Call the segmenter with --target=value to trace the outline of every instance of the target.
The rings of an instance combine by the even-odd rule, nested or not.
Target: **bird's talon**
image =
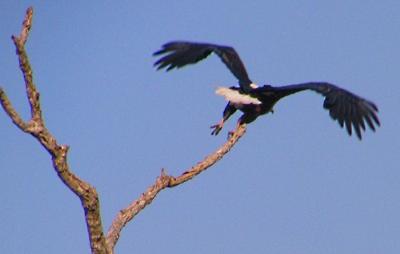
[[[216,125],[212,125],[210,128],[214,130],[211,132],[211,135],[218,135],[222,128],[222,125],[220,124],[214,124]]]

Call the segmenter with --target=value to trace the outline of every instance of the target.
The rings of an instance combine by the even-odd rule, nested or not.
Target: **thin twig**
[[[141,196],[124,209],[120,211],[114,219],[108,231],[106,239],[108,247],[112,250],[119,238],[120,233],[124,226],[136,216],[141,211],[154,200],[157,195],[162,189],[174,187],[184,183],[207,169],[223,157],[237,142],[245,133],[247,125],[243,124],[242,125],[238,125],[236,129],[230,137],[227,142],[214,152],[206,157],[206,158],[177,177],[170,176],[166,174],[165,170],[161,170],[161,175],[156,179],[155,183],[148,188]]]
[[[26,88],[27,95],[31,110],[31,116],[34,121],[40,122],[41,117],[42,119],[39,98],[39,94],[33,82],[33,74],[25,48],[25,44],[28,38],[29,33],[32,25],[33,12],[33,8],[31,7],[27,9],[24,21],[23,22],[21,31],[19,36],[12,36],[12,39],[16,47],[17,55],[18,55],[20,68],[24,77]]]
[[[13,107],[11,103],[3,89],[0,86],[0,102],[5,111],[9,116],[15,125],[22,130],[26,130],[27,129],[27,125],[19,115]]]

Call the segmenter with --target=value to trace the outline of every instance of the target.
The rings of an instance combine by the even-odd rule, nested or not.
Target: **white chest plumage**
[[[237,90],[236,90],[229,88],[224,87],[220,87],[216,89],[216,94],[222,96],[228,101],[232,103],[235,107],[239,109],[244,105],[248,105],[252,104],[254,105],[258,105],[262,104],[262,102],[256,98],[246,94],[242,94]]]

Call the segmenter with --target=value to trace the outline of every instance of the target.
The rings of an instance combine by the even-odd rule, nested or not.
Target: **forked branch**
[[[195,165],[177,177],[170,176],[166,174],[165,170],[161,170],[161,175],[157,178],[155,183],[148,188],[141,196],[119,212],[113,221],[106,238],[104,235],[101,220],[99,198],[95,188],[72,173],[69,167],[67,159],[68,149],[68,145],[59,145],[55,137],[46,128],[42,113],[39,93],[33,81],[33,74],[25,48],[25,44],[28,38],[32,24],[33,8],[28,8],[25,17],[20,35],[11,37],[15,45],[20,68],[24,77],[26,92],[30,107],[31,115],[29,121],[24,121],[13,107],[4,90],[0,86],[0,102],[3,108],[15,125],[23,131],[30,134],[39,141],[42,146],[50,153],[54,168],[62,182],[72,191],[78,196],[84,209],[85,216],[92,253],[112,253],[123,227],[148,205],[150,204],[161,190],[177,186],[186,182],[210,167],[223,157],[236,143],[244,134],[246,130],[246,124],[239,125],[230,137],[228,141],[217,150]]]
[[[16,51],[19,61],[20,68],[24,77],[27,95],[31,111],[31,119],[26,122],[22,119],[13,107],[6,94],[2,88],[0,88],[0,101],[5,111],[17,127],[23,131],[29,133],[39,141],[51,155],[54,167],[59,177],[80,199],[85,213],[85,217],[90,239],[91,247],[93,253],[107,253],[107,250],[101,222],[99,201],[97,193],[94,187],[82,180],[70,171],[67,161],[68,145],[59,145],[56,139],[47,129],[43,120],[39,97],[39,94],[33,81],[33,74],[25,48],[25,44],[28,38],[32,23],[33,12],[33,8],[28,8],[25,17],[19,36],[11,36],[16,47]]]

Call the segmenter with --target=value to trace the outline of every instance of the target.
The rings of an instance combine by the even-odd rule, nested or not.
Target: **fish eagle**
[[[363,98],[353,93],[335,85],[327,82],[310,82],[294,84],[279,87],[270,85],[258,86],[252,82],[248,75],[244,65],[234,48],[227,46],[206,43],[202,43],[183,41],[173,41],[163,45],[161,49],[152,55],[157,56],[164,55],[154,63],[158,70],[165,68],[168,71],[201,61],[212,53],[216,54],[238,80],[239,87],[221,87],[217,88],[216,93],[224,97],[228,102],[227,106],[225,107],[221,121],[211,127],[213,130],[211,134],[216,136],[221,130],[226,120],[239,109],[244,114],[238,119],[238,124],[246,123],[251,123],[259,116],[273,111],[273,106],[281,99],[286,96],[302,91],[311,90],[320,94],[325,97],[323,107],[328,110],[332,119],[337,120],[342,129],[345,126],[350,137],[353,129],[359,139],[362,140],[362,131],[366,130],[366,123],[370,129],[375,131],[376,127],[381,125],[377,115],[378,109],[374,103]]]

